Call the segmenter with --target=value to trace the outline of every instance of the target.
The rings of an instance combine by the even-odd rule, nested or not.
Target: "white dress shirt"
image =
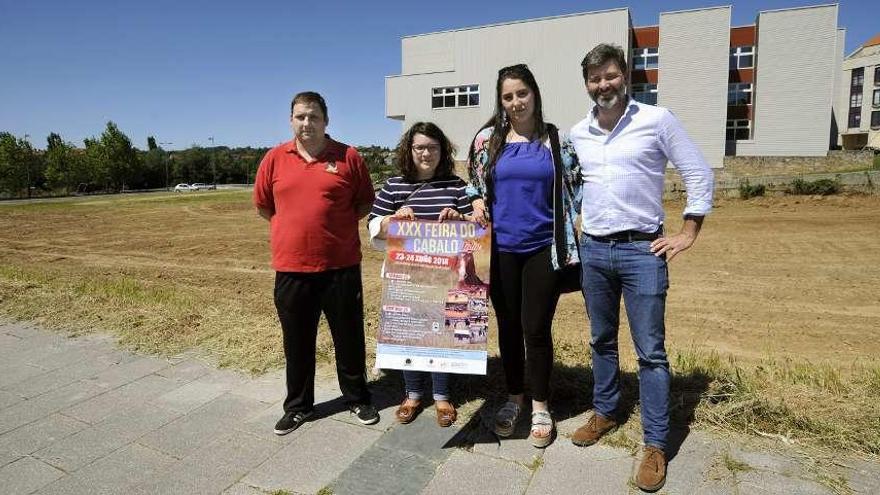
[[[687,191],[687,202],[684,215],[705,216],[711,211],[714,185],[713,172],[700,151],[686,133],[678,119],[667,109],[640,103],[630,99],[623,115],[610,133],[601,129],[596,118],[596,107],[592,109],[587,117],[572,128],[570,138],[579,159],[583,177],[582,214],[582,231],[591,235],[602,236],[629,230],[654,233],[663,224],[664,214],[662,199],[667,161],[671,162],[681,175]]]

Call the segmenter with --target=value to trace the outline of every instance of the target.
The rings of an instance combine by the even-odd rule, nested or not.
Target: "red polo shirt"
[[[270,222],[270,238],[273,269],[283,272],[316,272],[358,265],[361,259],[357,206],[372,205],[374,192],[367,168],[355,148],[328,138],[327,146],[314,162],[307,162],[298,152],[295,141],[284,143],[269,151],[260,164],[255,181],[254,202],[257,207],[274,212]]]

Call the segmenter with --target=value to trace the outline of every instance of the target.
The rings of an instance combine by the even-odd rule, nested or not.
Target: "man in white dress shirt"
[[[581,64],[587,91],[595,104],[586,118],[572,128],[570,136],[580,161],[583,178],[581,257],[585,298],[590,316],[595,415],[571,437],[574,443],[581,446],[591,445],[618,426],[615,417],[620,396],[618,356],[618,332],[621,295],[624,302],[638,358],[641,413],[645,447],[634,481],[644,491],[657,491],[665,484],[667,439],[669,428],[669,398],[670,374],[665,345],[665,303],[668,284],[667,262],[692,246],[699,233],[704,217],[712,208],[713,173],[702,155],[673,114],[666,109],[637,102],[625,95],[627,68],[623,50],[616,45],[600,44],[588,53]],[[662,198],[667,160],[678,170],[688,191],[682,231],[667,236],[663,229],[664,214]]]

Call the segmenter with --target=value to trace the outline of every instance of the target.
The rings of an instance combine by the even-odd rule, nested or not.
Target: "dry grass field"
[[[880,451],[880,268],[876,251],[880,245],[880,196],[793,197],[719,201],[696,245],[671,263],[667,321],[669,346],[674,375],[672,404],[676,421],[791,440],[800,444],[877,455]],[[20,205],[0,204],[0,314],[76,333],[97,330],[116,333],[124,345],[147,352],[172,354],[195,348],[222,365],[258,373],[284,364],[272,299],[273,273],[269,266],[267,226],[251,208],[249,192],[217,192],[184,195],[154,194],[90,198]],[[557,364],[554,398],[558,408],[575,414],[589,405],[588,325],[579,293],[562,299],[554,326]],[[364,244],[364,278],[368,351],[373,352],[380,284],[378,274],[382,256]],[[628,404],[636,402],[635,353],[623,327],[621,349]],[[460,403],[487,396],[482,377],[459,381]],[[679,228],[682,203],[668,202],[669,231]],[[322,330],[319,352],[327,362],[333,359],[328,333]],[[497,360],[492,360],[489,373],[499,374]],[[502,393],[497,386],[487,394]]]

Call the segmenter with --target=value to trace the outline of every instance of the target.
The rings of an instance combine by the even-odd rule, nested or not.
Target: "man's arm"
[[[258,212],[259,216],[263,218],[268,221],[270,221],[272,217],[273,215],[274,217],[274,211],[269,209],[257,207]]]
[[[370,213],[372,206],[372,202],[368,203],[362,203],[355,206],[355,209],[359,220],[364,218]]]
[[[667,262],[670,261],[679,253],[686,250],[692,246],[700,232],[704,218],[703,216],[685,215],[684,222],[681,231],[677,234],[660,238],[652,242],[651,246],[651,250],[656,256],[660,256],[665,253],[667,257]]]

